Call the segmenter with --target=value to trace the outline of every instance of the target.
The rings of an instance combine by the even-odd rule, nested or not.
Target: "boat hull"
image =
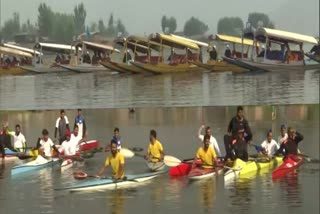
[[[191,180],[201,180],[211,178],[216,174],[216,171],[213,169],[201,169],[197,167],[193,168],[195,169],[191,169],[191,170],[188,174],[188,179]]]
[[[192,167],[192,163],[182,163],[177,166],[170,168],[169,173],[170,176],[184,176],[188,175],[188,174],[190,171]]]
[[[123,63],[111,62],[110,63],[116,67],[129,73],[138,74],[142,74],[147,72],[145,70],[135,66],[131,64],[131,61],[130,64]]]
[[[165,167],[165,166],[164,162],[158,162],[154,163],[152,162],[147,162],[147,165],[148,167],[152,172],[159,171],[163,170]]]
[[[287,174],[295,170],[300,167],[303,163],[303,158],[296,156],[292,157],[289,157],[276,169],[272,172],[272,178],[275,179],[279,179],[283,177]]]
[[[98,148],[99,146],[99,141],[97,140],[91,140],[89,141],[80,143],[80,151],[86,151]]]
[[[114,189],[122,187],[126,187],[136,185],[139,183],[142,183],[150,180],[164,173],[166,171],[161,171],[163,172],[147,173],[146,173],[138,175],[126,175],[127,179],[125,180],[116,181],[116,183],[113,179],[107,178],[99,179],[95,179],[89,180],[82,182],[66,187],[61,188],[57,188],[54,190],[68,190],[73,192],[78,191],[93,191],[109,189]]]
[[[121,73],[127,73],[127,71],[120,68],[111,63],[111,61],[107,62],[100,62],[101,65],[113,71],[115,71]]]
[[[26,71],[38,74],[47,73],[54,73],[63,72],[67,72],[68,70],[61,67],[56,66],[52,67],[48,66],[18,66],[22,69]]]
[[[36,160],[29,162],[28,163],[16,166],[11,169],[11,175],[25,174],[28,173],[33,172],[37,170],[39,170],[46,167],[55,165],[55,164],[59,163],[59,159],[58,158],[54,158],[50,160],[43,161],[42,158],[40,161],[38,157]]]
[[[99,72],[109,72],[111,74],[116,74],[119,72],[113,72],[109,69],[101,65],[82,64],[81,64],[79,65],[61,65],[59,66],[67,70],[73,71],[78,73],[82,73]]]
[[[148,72],[150,72],[154,74],[176,73],[193,72],[201,72],[205,71],[205,69],[192,64],[187,63],[185,64],[176,64],[172,65],[163,63],[154,64],[146,63],[135,62],[131,62],[131,64],[135,66]]]
[[[215,72],[224,72],[228,71],[235,72],[242,72],[248,70],[243,68],[242,68],[238,66],[230,64],[224,61],[216,61],[210,60],[206,63],[196,62],[196,61],[191,63],[197,66]]]

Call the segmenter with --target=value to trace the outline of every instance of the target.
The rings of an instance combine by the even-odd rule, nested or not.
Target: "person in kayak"
[[[277,151],[280,147],[277,143],[272,137],[272,132],[270,129],[267,133],[267,139],[262,142],[261,145],[262,151],[260,151],[260,153],[264,153],[268,155],[269,156],[273,156]]]
[[[66,136],[66,140],[62,142],[61,146],[59,148],[59,153],[62,153],[62,151],[65,156],[72,156],[76,155],[76,145],[78,144],[73,143],[71,140],[71,132],[68,130],[66,130],[65,135]]]
[[[121,148],[122,144],[121,137],[119,133],[120,131],[118,127],[115,127],[114,130],[114,134],[110,142],[113,141],[117,142],[117,147],[118,151],[120,151],[122,147]],[[105,148],[105,152],[109,150],[110,148],[110,144],[107,144]]]
[[[236,136],[233,139],[231,143],[231,160],[234,160],[238,158],[244,161],[248,161],[249,156],[248,153],[248,142],[245,138],[244,132],[245,134],[244,128],[243,128],[240,126]]]
[[[62,109],[60,112],[60,116],[56,121],[55,131],[54,136],[55,140],[57,137],[57,132],[59,132],[59,143],[61,146],[61,144],[65,139],[65,134],[66,130],[70,130],[69,126],[69,122],[67,116],[65,115],[65,111]]]
[[[112,178],[115,179],[123,179],[124,177],[124,163],[125,165],[124,156],[119,152],[118,151],[117,146],[117,142],[113,140],[111,142],[111,153],[106,159],[105,163],[101,169],[99,171],[97,175],[97,177],[101,177],[108,166],[110,166],[112,171]]]
[[[244,117],[243,112],[243,107],[238,105],[237,110],[237,115],[232,118],[228,126],[227,134],[225,135],[224,136],[224,142],[226,153],[226,158],[225,156],[226,161],[227,159],[232,157],[232,142],[233,140],[238,138],[238,131],[243,129],[244,133],[244,138],[246,142],[248,142],[252,140],[252,134],[251,129],[248,122]]]
[[[42,132],[42,137],[38,139],[36,148],[39,150],[39,154],[45,157],[50,158],[52,157],[52,150],[53,148],[58,155],[59,153],[59,151],[58,150],[51,139],[49,137],[49,133],[47,129],[43,129]]]
[[[78,127],[79,135],[83,138],[85,137],[86,133],[86,129],[87,129],[85,120],[83,116],[82,115],[82,110],[80,109],[78,109],[78,113],[76,117],[75,116],[74,126],[74,130],[77,125]]]
[[[213,147],[215,151],[218,156],[221,156],[221,154],[219,146],[216,140],[212,135],[211,133],[211,129],[208,125],[206,128],[203,124],[199,129],[198,134],[198,140],[199,138],[200,142],[203,142],[204,138],[204,135],[201,134],[202,131],[205,127],[205,134],[210,136],[210,146],[212,146]]]
[[[212,146],[210,146],[210,140],[211,136],[207,134],[203,136],[203,146],[202,146],[198,149],[196,154],[195,161],[196,165],[200,165],[203,168],[213,168],[215,165],[217,156]]]
[[[303,135],[296,131],[294,128],[290,127],[288,129],[288,138],[283,142],[278,150],[275,155],[281,154],[282,153],[285,157],[286,158],[289,156],[293,156],[298,155],[298,145],[303,139],[304,138]]]
[[[15,132],[11,133],[12,137],[13,135],[14,143],[14,147],[17,151],[22,152],[26,152],[26,149],[25,149],[27,145],[26,146],[26,141],[25,137],[21,132],[21,128],[19,124],[18,123],[15,127]]]
[[[2,157],[2,160],[4,160],[5,156],[5,148],[7,148],[15,152],[19,152],[13,148],[11,141],[11,135],[8,133],[10,132],[8,128],[8,122],[3,122],[2,126],[2,130],[0,130],[0,153]]]
[[[280,137],[279,135],[278,140],[277,142],[279,146],[280,147],[282,143],[286,140],[287,140],[288,136],[286,127],[285,125],[281,125],[280,130]]]
[[[77,151],[81,150],[80,149],[80,143],[85,142],[85,138],[84,138],[79,134],[79,130],[78,125],[75,125],[74,128],[73,132],[71,134],[71,140],[69,140],[73,143],[76,150]]]
[[[152,130],[151,129],[149,138],[150,142],[147,150],[147,154],[145,155],[145,159],[149,161],[155,163],[164,161],[163,160],[164,156],[164,152],[162,144],[157,140],[157,134],[155,130]]]

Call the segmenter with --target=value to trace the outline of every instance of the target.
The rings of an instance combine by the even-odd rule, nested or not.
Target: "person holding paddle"
[[[157,134],[155,130],[151,130],[150,133],[150,137],[149,135],[150,142],[148,148],[146,156],[145,154],[145,159],[153,163],[161,162],[163,161],[164,153],[162,144],[157,140]]]
[[[42,138],[38,138],[37,144],[36,148],[39,150],[39,154],[45,157],[50,158],[52,157],[52,148],[54,149],[57,154],[59,154],[59,150],[56,147],[53,142],[49,137],[49,133],[47,129],[43,129],[42,132]]]
[[[278,142],[279,148],[281,144],[286,140],[287,140],[288,136],[286,127],[285,125],[281,125],[280,129],[280,133],[281,133],[279,137],[278,138]]]
[[[280,147],[277,143],[272,137],[272,132],[270,129],[267,133],[267,139],[262,142],[261,147],[262,151],[259,152],[262,153],[266,153],[266,155],[271,156],[273,156]]]
[[[66,156],[72,156],[76,155],[76,148],[77,144],[73,143],[71,140],[71,132],[68,130],[67,129],[65,133],[66,139],[66,140],[62,142],[61,147],[60,145],[59,151],[60,155],[62,153]]]
[[[217,154],[220,156],[221,156],[221,154],[219,146],[216,139],[211,135],[211,128],[209,126],[205,127],[204,125],[202,125],[199,130],[198,133],[198,138],[202,143],[204,139],[204,135],[201,134],[202,130],[205,128],[205,134],[210,136],[210,146],[212,146]]]
[[[217,160],[216,159],[217,157],[215,152],[212,146],[210,146],[210,135],[206,134],[203,139],[203,146],[200,147],[197,151],[194,163],[198,166],[199,165],[203,168],[212,168],[214,167]]]
[[[113,140],[111,142],[111,155],[109,155],[106,159],[105,163],[98,173],[97,176],[97,177],[101,177],[108,166],[110,166],[112,171],[112,178],[115,179],[123,179],[124,177],[124,163],[125,165],[124,156],[119,152],[118,151],[117,146],[117,142]]]

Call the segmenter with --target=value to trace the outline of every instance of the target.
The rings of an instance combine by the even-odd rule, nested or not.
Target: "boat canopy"
[[[29,58],[33,58],[33,55],[30,53],[19,50],[13,49],[14,48],[4,47],[0,46],[0,53],[5,54],[10,56],[25,57]]]
[[[119,53],[121,52],[117,49],[116,49],[112,46],[102,44],[94,43],[86,41],[83,41],[75,45],[77,49],[78,48],[82,47],[82,45],[85,45],[87,49],[89,49],[95,51],[103,51],[107,50],[108,51],[112,51],[112,52],[114,51]]]
[[[36,43],[34,47],[34,48],[39,50],[42,49],[42,51],[56,52],[59,53],[67,54],[71,52],[72,50],[76,50],[74,49],[76,48],[70,45],[61,44],[47,43]]]
[[[208,44],[204,42],[199,42],[201,41],[194,40],[184,37],[172,34],[170,34],[170,35],[179,39],[180,39],[190,42],[197,44],[199,47],[208,47]]]
[[[37,54],[35,55],[40,55],[40,52],[39,51],[35,51],[34,49],[27,48],[15,45],[7,43],[4,43],[3,46],[6,47],[21,51],[32,54],[32,55]]]
[[[289,42],[298,44],[306,42],[307,43],[316,44],[318,43],[316,39],[314,37],[301,34],[294,33],[285,31],[272,29],[266,28],[260,28],[255,32],[255,36],[258,41],[265,42],[267,37],[272,41],[272,40],[278,42]]]
[[[129,42],[126,38],[119,38],[114,40],[114,43],[124,47],[126,42],[127,42],[127,48],[132,50],[132,51],[136,50],[138,53],[142,53],[144,54],[148,53],[148,47],[133,42]]]
[[[188,41],[187,41],[184,39],[182,39],[168,35],[157,33],[153,34],[152,33],[149,37],[149,40],[155,42],[171,47],[179,49],[183,49],[187,48],[195,50],[199,50],[199,49],[198,45],[192,42]]]
[[[246,45],[252,46],[254,43],[254,41],[253,40],[244,38],[243,40],[241,39],[243,38],[231,36],[228,35],[216,34],[216,40],[218,40],[228,42],[240,44],[242,44],[242,41],[243,41],[243,44]]]
[[[138,36],[134,35],[132,35],[127,38],[128,40],[128,41],[139,44],[144,46],[149,47],[154,50],[159,51],[160,51],[160,46],[162,45],[157,42],[152,41],[145,37]],[[169,46],[168,48],[170,48]]]

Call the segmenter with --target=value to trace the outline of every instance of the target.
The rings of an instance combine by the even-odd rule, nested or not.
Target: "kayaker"
[[[203,142],[204,138],[204,135],[201,134],[202,131],[205,127],[205,134],[210,136],[210,146],[212,146],[213,147],[215,151],[218,156],[221,156],[221,154],[219,146],[216,140],[212,135],[211,133],[211,129],[208,125],[206,128],[203,124],[199,129],[198,134],[198,140],[199,138],[200,142]]]
[[[244,138],[246,142],[248,142],[252,140],[252,134],[251,129],[248,122],[244,117],[243,112],[243,108],[242,106],[238,106],[237,109],[237,115],[232,118],[228,126],[227,134],[224,137],[224,141],[226,153],[226,155],[225,159],[231,158],[232,154],[232,144],[231,144],[233,139],[237,139],[238,135],[238,131],[243,129],[244,133]]]
[[[76,117],[75,116],[74,126],[74,130],[77,124],[78,128],[79,135],[83,138],[84,138],[86,134],[86,129],[87,129],[85,120],[83,116],[82,115],[82,111],[81,109],[77,109],[78,113]]]
[[[11,135],[9,134],[8,123],[9,122],[3,122],[2,126],[2,130],[0,130],[0,151],[3,161],[5,157],[5,148],[7,148],[13,151],[17,152],[18,151],[14,149],[11,143]]]
[[[210,146],[210,140],[211,136],[207,134],[203,136],[203,146],[200,147],[197,151],[195,159],[195,163],[198,165],[197,163],[200,161],[199,166],[200,164],[202,168],[213,168],[216,162],[216,158],[217,158],[216,154],[212,146]]]
[[[298,145],[303,139],[304,138],[303,135],[296,131],[294,128],[290,127],[288,129],[288,138],[282,143],[280,147],[276,153],[276,155],[282,153],[285,157],[286,158],[293,155],[294,156],[298,154]]]
[[[97,175],[97,177],[101,177],[108,166],[110,166],[112,171],[112,175],[113,179],[123,179],[124,177],[124,163],[125,165],[124,156],[119,152],[118,151],[117,146],[117,142],[113,140],[111,142],[111,154],[107,157],[104,165],[100,170]]]
[[[17,151],[21,152],[25,152],[26,151],[25,147],[26,149],[26,141],[25,137],[21,132],[21,128],[19,124],[18,123],[15,127],[15,131],[13,135],[12,134],[14,141],[14,147]]]
[[[70,130],[69,126],[69,122],[67,116],[65,115],[65,111],[62,109],[60,112],[60,116],[56,121],[54,137],[56,140],[57,136],[57,132],[59,132],[59,143],[61,146],[61,144],[65,139],[65,134],[66,130]]]
[[[49,137],[49,133],[47,129],[43,129],[42,132],[42,138],[38,138],[37,145],[38,146],[36,146],[39,151],[39,154],[45,157],[49,157],[48,158],[52,157],[52,150],[53,148],[58,155],[59,153],[59,151],[58,150],[51,139]]]
[[[280,148],[280,146],[285,140],[287,140],[288,136],[286,127],[285,125],[281,125],[280,130],[280,137],[279,135],[278,140],[277,142]]]
[[[155,163],[163,161],[164,156],[164,152],[162,144],[157,140],[157,134],[155,130],[152,130],[151,129],[149,138],[150,142],[147,150],[147,154],[145,155],[145,159],[151,162]]]
[[[114,130],[114,134],[110,142],[113,141],[117,142],[117,147],[118,151],[120,151],[122,147],[121,147],[123,143],[121,140],[121,137],[119,133],[120,131],[118,127],[115,127]],[[107,144],[105,148],[105,151],[108,151],[110,148],[110,144]]]
[[[79,133],[79,129],[77,124],[76,126],[75,124],[73,132],[71,134],[71,140],[70,140],[74,145],[76,149],[76,151],[79,151],[79,147],[80,143],[85,141],[85,137],[84,139]]]
[[[244,135],[244,128],[240,128],[242,127],[240,126],[236,136],[233,139],[231,143],[231,159],[234,160],[238,158],[244,161],[248,161],[248,156],[249,158],[248,151],[248,143]]]
[[[66,140],[62,142],[61,146],[59,148],[59,153],[62,153],[62,151],[65,156],[72,156],[76,155],[76,145],[78,144],[73,143],[71,140],[71,132],[68,130],[66,130],[65,135],[66,136]]]
[[[272,139],[272,132],[270,129],[267,133],[267,139],[265,140],[261,143],[261,146],[262,148],[264,150],[259,153],[264,152],[269,156],[273,156],[277,151],[280,147],[274,139]]]

